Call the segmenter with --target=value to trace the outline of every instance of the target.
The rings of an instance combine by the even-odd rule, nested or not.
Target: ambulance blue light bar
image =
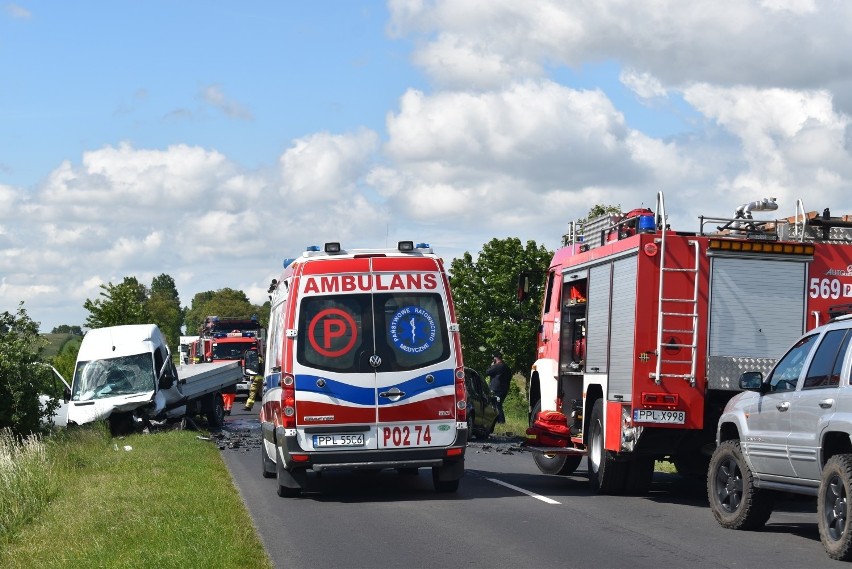
[[[418,243],[416,246],[417,249],[429,249],[431,248],[430,244],[426,243]]]
[[[317,245],[311,245],[306,248],[307,253],[308,252],[317,252],[321,251],[321,248]]]

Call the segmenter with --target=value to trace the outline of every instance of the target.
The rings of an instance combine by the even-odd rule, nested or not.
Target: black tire
[[[225,417],[224,402],[221,394],[217,392],[210,395],[211,398],[208,404],[208,408],[206,416],[208,423],[208,427],[215,429],[219,429],[224,425]]]
[[[644,495],[649,491],[652,483],[655,465],[655,460],[650,457],[636,457],[628,463],[628,470],[626,475],[625,488],[626,493],[634,495]]]
[[[262,440],[260,445],[261,449],[262,477],[267,478],[275,478],[277,475],[277,470],[276,463],[269,457],[265,447],[264,441]]]
[[[593,407],[588,428],[589,438],[587,464],[590,485],[595,492],[601,494],[619,494],[624,492],[627,471],[630,463],[617,461],[612,452],[605,449],[604,442],[604,417],[603,400],[598,398]]]
[[[823,468],[818,494],[818,501],[817,505],[819,534],[825,550],[832,559],[844,561],[852,560],[852,534],[850,510],[850,499],[852,499],[852,455],[848,454],[834,455]]]
[[[752,472],[745,461],[738,438],[724,442],[717,447],[711,458],[707,479],[707,488],[709,504],[716,520],[722,527],[740,530],[753,530],[763,527],[771,515],[774,504],[774,497],[771,492],[755,488]]]
[[[433,483],[435,491],[441,493],[453,493],[458,490],[460,479],[446,480],[440,480],[440,467],[433,467],[432,472]]]
[[[277,495],[284,498],[293,498],[301,496],[301,488],[295,488],[282,484],[282,480],[285,473],[285,469],[281,455],[276,448],[277,458],[276,470],[277,484]]]
[[[551,454],[533,453],[534,462],[540,471],[545,474],[566,476],[575,472],[582,459],[582,455],[559,455]],[[537,415],[541,409],[541,404],[539,400],[533,408],[531,416],[531,422],[534,422]]]

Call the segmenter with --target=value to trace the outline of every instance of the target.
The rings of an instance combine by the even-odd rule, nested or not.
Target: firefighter
[[[261,373],[256,373],[252,377],[248,398],[246,399],[244,410],[251,411],[256,399],[262,396],[263,376]],[[259,354],[258,357],[258,366],[260,369],[261,362]]]
[[[497,399],[498,419],[498,423],[505,423],[505,418],[503,410],[503,402],[508,394],[509,386],[512,374],[510,368],[504,363],[501,353],[498,351],[493,353],[492,365],[487,369],[485,373],[490,379],[490,387]]]

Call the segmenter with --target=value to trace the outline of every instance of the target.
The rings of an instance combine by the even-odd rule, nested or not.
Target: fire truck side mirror
[[[528,273],[522,273],[518,275],[517,286],[517,300],[519,303],[526,299],[529,295],[530,287],[530,279]]]
[[[247,375],[259,375],[259,355],[257,351],[251,350],[246,350],[244,357],[244,373]]]

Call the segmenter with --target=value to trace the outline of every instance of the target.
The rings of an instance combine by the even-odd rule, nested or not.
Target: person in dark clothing
[[[510,368],[504,363],[501,352],[494,352],[492,364],[485,373],[489,378],[489,382],[491,390],[497,398],[498,417],[497,421],[500,423],[505,423],[505,418],[503,410],[503,403],[508,393],[512,374]]]

